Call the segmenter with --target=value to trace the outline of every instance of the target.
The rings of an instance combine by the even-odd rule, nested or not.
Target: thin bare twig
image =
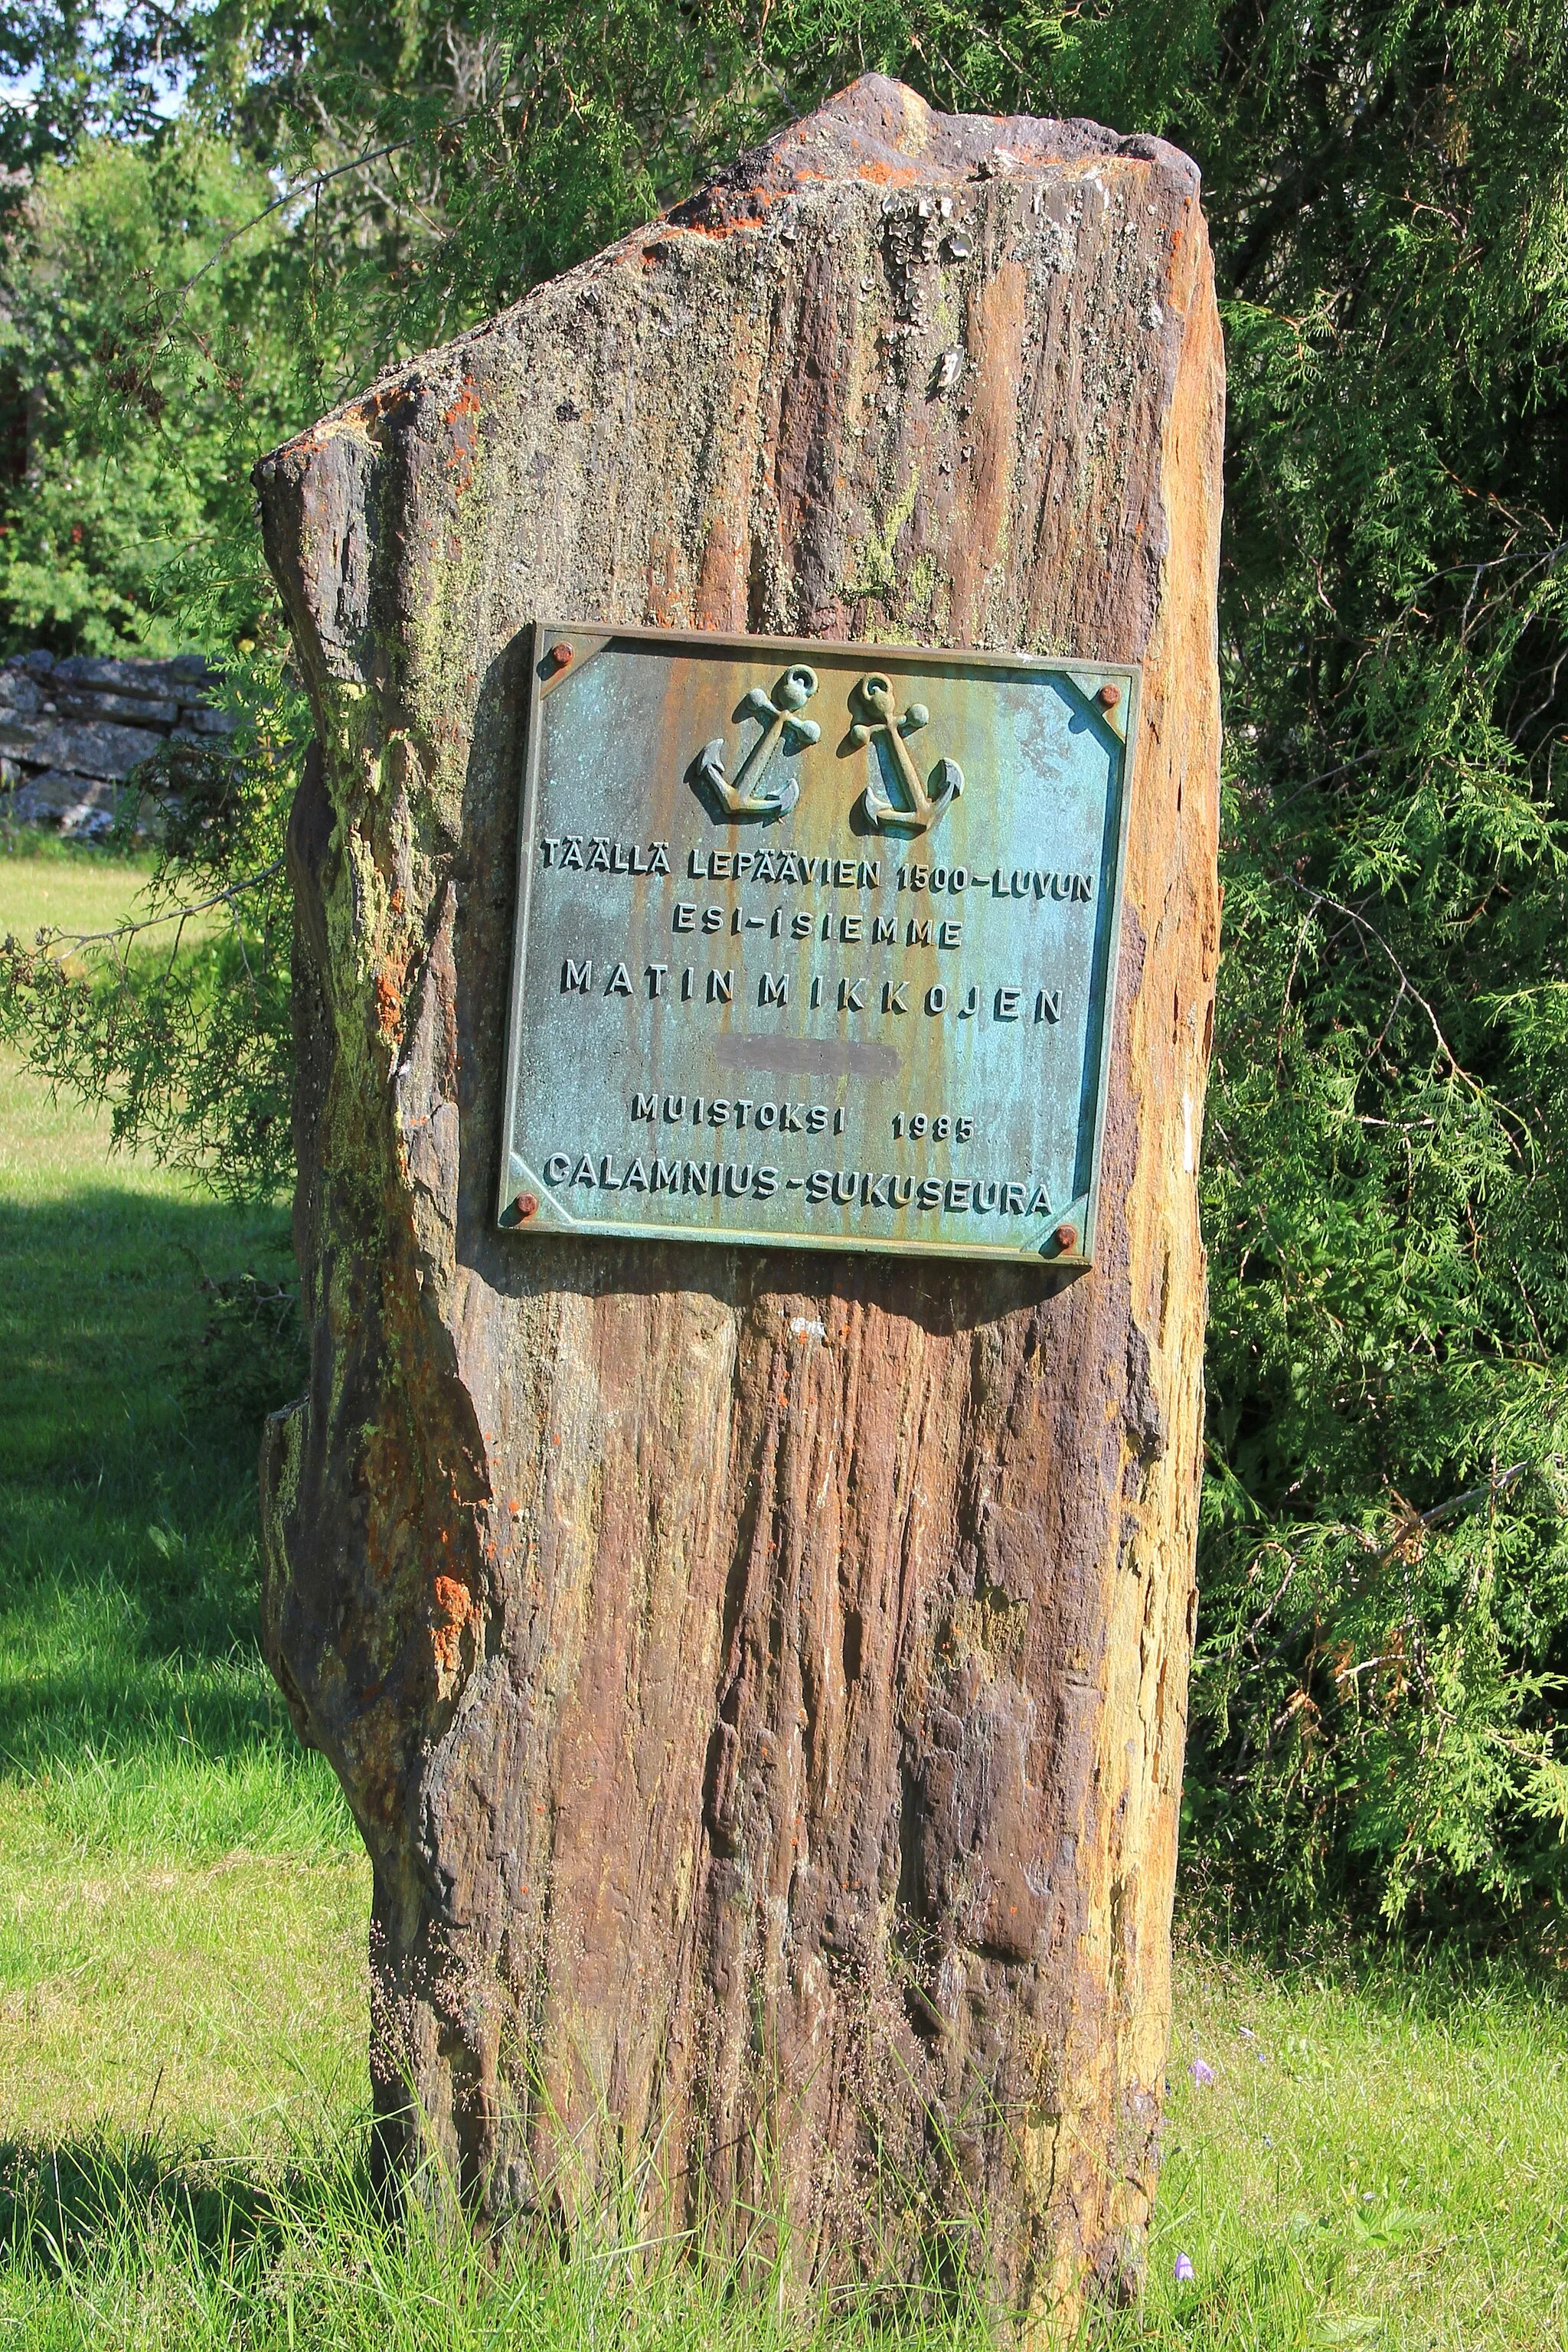
[[[175,303],[182,304],[196,284],[210,270],[234,243],[282,207],[346,174],[361,169],[413,143],[417,134],[409,134],[323,173],[317,173],[275,198],[260,211],[224,237],[207,258],[180,289]]]
[[[246,892],[256,889],[277,876],[286,865],[282,854],[263,868],[197,902],[174,906],[155,914],[130,920],[110,930],[92,934],[39,933],[38,943],[47,952],[62,946],[68,955],[96,945],[121,947],[143,932],[171,922],[177,924],[176,952],[184,925],[194,917],[222,905],[232,907]]]
[[[1398,956],[1376,927],[1357,909],[1286,873],[1282,877],[1290,887],[1310,900],[1313,908],[1324,905],[1341,915],[1374,943],[1385,956],[1399,982],[1401,994],[1409,996],[1420,1007],[1429,1024],[1437,1046],[1452,1075],[1481,1097],[1485,1091],[1479,1081],[1464,1069],[1447,1042],[1432,1005],[1415,986]]]

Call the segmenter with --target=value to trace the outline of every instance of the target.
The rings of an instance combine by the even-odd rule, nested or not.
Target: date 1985
[[[894,1115],[891,1131],[896,1138],[906,1136],[915,1139],[946,1139],[952,1138],[967,1142],[973,1138],[975,1123],[972,1117],[929,1116],[919,1113],[906,1117],[902,1114]]]

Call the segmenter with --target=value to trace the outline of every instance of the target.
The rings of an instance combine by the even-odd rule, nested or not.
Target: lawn
[[[189,1186],[148,1166],[107,1157],[108,1119],[61,1101],[11,1061],[4,1068],[0,1146],[0,2002],[9,2062],[0,2073],[0,2140],[32,2142],[96,2125],[248,2144],[321,2105],[355,2112],[363,2098],[365,1866],[336,1786],[318,1759],[301,1753],[256,1647],[255,1430],[203,1391],[196,1375],[207,1309],[198,1278],[284,1264],[288,1224],[281,1212],[243,1215],[192,1197]],[[53,848],[0,856],[0,932],[96,928],[112,919],[142,879],[134,865]]]
[[[809,2333],[872,2334],[862,2315],[799,2320],[665,2262],[637,2272],[614,2257],[614,2227],[575,2260],[499,2258],[376,2220],[363,2200],[367,1870],[331,1776],[298,1747],[256,1650],[255,1425],[202,1378],[203,1276],[282,1265],[285,1216],[219,1209],[153,1168],[106,1157],[108,1127],[8,1063],[0,1067],[0,2339],[29,2346],[360,2347],[799,2345]],[[1142,2309],[1094,2326],[1097,2345],[1212,2347],[1562,2347],[1568,2339],[1568,2013],[1552,1990],[1511,1973],[1378,1965],[1284,1976],[1205,1949],[1189,1922],[1180,1962],[1165,2165]],[[136,866],[55,845],[0,855],[0,932],[102,925],[139,887]]]

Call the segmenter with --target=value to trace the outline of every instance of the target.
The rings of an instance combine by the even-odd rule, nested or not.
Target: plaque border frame
[[[1103,1140],[1118,1003],[1125,875],[1141,730],[1141,665],[1042,653],[784,636],[541,617],[519,631],[529,646],[519,794],[516,889],[504,1055],[500,1092],[500,1171],[496,1225],[503,1233],[534,1238],[630,1240],[639,1243],[862,1254],[1040,1266],[1081,1273],[1092,1267],[1100,1216]],[[607,1218],[578,1219],[558,1210],[549,1186],[513,1153],[511,1138],[520,1080],[523,1002],[542,732],[538,716],[555,677],[542,675],[542,650],[552,637],[569,635],[611,642],[626,638],[657,646],[800,657],[822,650],[875,666],[885,660],[960,662],[978,668],[1071,673],[1078,690],[1091,695],[1106,683],[1119,684],[1125,698],[1121,803],[1110,879],[1112,898],[1088,1191],[1082,1228],[1075,1249],[1063,1249],[1050,1234],[1037,1246],[835,1234],[815,1235],[721,1226],[658,1225]],[[555,1212],[550,1218],[520,1216],[515,1202],[524,1189]]]

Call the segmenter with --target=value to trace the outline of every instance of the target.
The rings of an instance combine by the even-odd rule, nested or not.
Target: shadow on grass
[[[646,2212],[611,2195],[562,2232],[558,2216],[519,2212],[500,2232],[462,2226],[445,2194],[379,2199],[369,2178],[363,2132],[341,2134],[273,2169],[246,2162],[163,2158],[150,2143],[87,2138],[47,2147],[0,2144],[0,2326],[12,2311],[32,2336],[79,2347],[154,2341],[171,2347],[239,2344],[381,2348],[440,2344],[448,2352],[500,2352],[500,2347],[619,2346],[622,2352],[803,2352],[803,2347],[909,2347],[909,2352],[996,2352],[977,2296],[938,2289],[792,2285],[781,2232],[777,2257],[751,2246],[705,2250],[685,2231],[649,2235]]]
[[[375,2346],[441,2343],[450,2352],[616,2343],[626,2352],[996,2352],[1016,2332],[989,2321],[978,2295],[904,2286],[784,2293],[785,2272],[646,2235],[628,2212],[598,2215],[574,2250],[536,2220],[489,2239],[410,2200],[389,2211],[372,2188],[363,2137],[347,2137],[278,2168],[163,2153],[147,2141],[72,2140],[54,2148],[0,2143],[0,2299],[34,2322],[68,2317],[72,2345],[119,2345],[130,2320],[166,2315],[158,2343],[207,2348],[220,2344]],[[1174,2296],[1156,2285],[1131,2309],[1090,2304],[1079,2330],[1037,2335],[1043,2352],[1315,2352],[1382,2339],[1374,2322],[1339,2305],[1334,2252],[1272,2242],[1239,2250],[1202,2285]]]
[[[231,1832],[249,1807],[260,1822],[297,1771],[315,1784],[321,1770],[298,1754],[287,1715],[258,1649],[258,1549],[255,1462],[269,1369],[230,1347],[215,1381],[203,1341],[212,1318],[211,1281],[249,1267],[288,1279],[288,1223],[283,1211],[245,1212],[100,1181],[35,1206],[0,1201],[0,1769],[73,1796],[72,1835],[82,1835],[113,1773],[138,1772],[142,1785],[218,1761],[250,1798],[224,1814]],[[288,1396],[296,1369],[288,1345],[276,1350],[277,1403]]]
[[[320,2172],[308,2165],[267,2170],[240,2159],[205,2158],[198,2151],[173,2160],[148,2137],[129,2142],[100,2134],[47,2147],[0,2141],[0,2260],[14,2263],[30,2258],[54,2269],[70,2269],[91,2261],[106,2243],[154,2234],[162,2222],[182,2231],[191,2249],[209,2260],[224,2259],[250,2245],[275,2248],[280,2242],[280,2213],[297,2214],[327,2187]],[[341,2200],[342,2184],[333,2183],[332,2193]],[[360,2183],[368,2198],[368,2173]]]
[[[395,2274],[411,2252],[406,2224],[386,2208],[372,2184],[363,2129],[338,2126],[289,2158],[222,2157],[159,2146],[151,2132],[134,2139],[100,2132],[48,2145],[0,2140],[0,2311],[16,2315],[16,2285],[28,2279],[54,2289],[80,2317],[100,2322],[71,2342],[130,2341],[112,2317],[117,2302],[141,2307],[150,2288],[157,2301],[174,2286],[189,2322],[215,2291],[229,2325],[209,2333],[198,2325],[157,2336],[160,2342],[234,2342],[233,2324],[240,2310],[261,2327],[258,2336],[241,2327],[243,2341],[269,2341],[281,2275],[288,2273],[305,2310],[344,2273],[386,2264]],[[483,2249],[472,2240],[447,2249],[454,2275],[483,2265]]]

